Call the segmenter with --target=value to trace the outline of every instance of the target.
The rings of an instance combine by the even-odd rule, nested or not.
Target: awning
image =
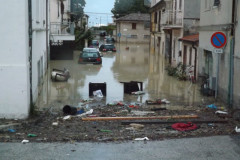
[[[179,41],[183,41],[192,42],[198,42],[199,40],[199,34],[196,34],[192,35],[184,36],[184,37],[179,39]]]

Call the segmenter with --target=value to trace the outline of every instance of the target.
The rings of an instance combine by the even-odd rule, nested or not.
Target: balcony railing
[[[183,12],[181,11],[175,11],[167,10],[169,11],[162,12],[161,24],[167,26],[171,26],[182,27],[183,25]]]
[[[63,23],[56,22],[52,22],[51,25],[51,35],[74,35],[74,23],[70,22],[61,22]]]

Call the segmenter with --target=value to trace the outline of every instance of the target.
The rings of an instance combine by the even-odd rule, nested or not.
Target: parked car
[[[92,40],[91,44],[90,45],[91,48],[98,48],[99,46],[99,41],[97,40]]]
[[[107,37],[106,40],[107,43],[115,43],[115,39],[112,37]]]
[[[81,64],[102,64],[102,60],[101,56],[99,52],[96,48],[84,48],[82,52],[82,54],[81,52],[79,58],[78,63]]]
[[[102,44],[99,49],[99,50],[104,52],[111,51],[116,52],[116,47],[112,44]]]
[[[106,35],[106,31],[101,31],[100,34],[101,37],[105,37]]]

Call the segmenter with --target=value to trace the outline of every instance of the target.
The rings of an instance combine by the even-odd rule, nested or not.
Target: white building
[[[239,93],[240,85],[239,83],[240,73],[239,67],[240,65],[239,61],[240,57],[240,37],[239,39],[240,32],[240,28],[238,22],[240,15],[240,2],[236,0],[231,0],[227,1],[223,0],[206,0],[201,2],[201,16],[199,32],[199,73],[202,75],[207,75],[209,79],[208,89],[214,91],[215,91],[215,96],[219,98],[225,102],[231,107],[235,108],[239,108],[240,102],[240,91]],[[225,34],[227,40],[226,44],[223,48],[223,53],[219,54],[214,51],[215,47],[211,43],[211,39],[212,35],[217,32],[221,32]]]
[[[50,0],[50,46],[51,44],[50,51],[50,56],[51,60],[59,59],[63,58],[64,59],[72,59],[73,54],[73,50],[71,48],[72,43],[75,41],[74,28],[74,22],[71,22],[71,15],[74,14],[71,10],[71,0]]]
[[[0,118],[27,118],[30,110],[30,106],[33,106],[37,99],[39,90],[40,90],[43,78],[47,68],[48,46],[48,32],[46,29],[48,22],[46,18],[48,11],[47,7],[48,0],[10,0],[4,1],[4,5],[0,5],[0,9],[3,14],[0,15],[0,20],[2,21],[0,33],[1,50],[0,59],[0,69],[1,75],[0,86],[1,90],[0,97]]]

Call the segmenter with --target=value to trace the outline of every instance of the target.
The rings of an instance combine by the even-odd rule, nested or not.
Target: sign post
[[[215,47],[213,51],[213,53],[217,54],[217,69],[216,84],[215,89],[216,87],[215,94],[215,98],[217,98],[218,93],[218,89],[219,73],[219,68],[220,54],[224,53],[223,52],[223,49],[222,48],[226,45],[227,41],[226,36],[224,33],[220,32],[215,32],[211,37],[211,43],[213,46],[214,47]]]

